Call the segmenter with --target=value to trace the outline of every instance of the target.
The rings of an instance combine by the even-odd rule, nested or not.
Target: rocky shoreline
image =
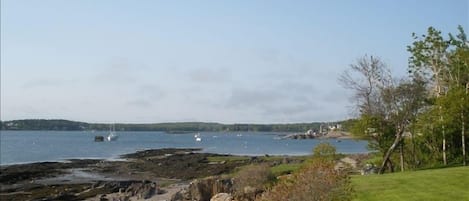
[[[350,133],[341,131],[328,131],[330,132],[320,133],[312,133],[314,132],[307,133],[309,132],[303,133],[294,133],[283,136],[281,139],[288,139],[286,138],[299,140],[308,139],[334,139],[338,140],[347,139],[353,139],[353,137]]]
[[[219,193],[226,193],[231,191],[232,181],[230,177],[238,168],[251,164],[266,164],[271,167],[283,164],[298,164],[304,161],[306,157],[266,156],[254,157],[201,153],[199,149],[157,149],[155,150],[146,150],[120,156],[125,160],[114,161],[98,160],[94,159],[74,160],[63,162],[46,162],[1,166],[0,171],[0,200],[4,201],[9,200],[153,200],[158,201],[165,200],[169,201],[208,200]],[[246,196],[256,196],[256,194],[249,191]],[[357,166],[344,160],[342,164],[347,163]]]
[[[231,173],[237,168],[248,164],[263,162],[258,157],[246,157],[241,160],[232,160],[210,161],[209,157],[216,157],[223,158],[232,156],[207,153],[199,153],[200,149],[159,149],[155,150],[147,150],[121,156],[123,161],[111,161],[90,159],[80,160],[70,160],[66,162],[45,162],[25,164],[2,166],[0,174],[0,200],[114,200],[105,196],[121,192],[124,198],[148,198],[151,193],[153,200],[169,200],[170,192],[175,193],[176,189],[187,187],[190,181],[194,179]]]

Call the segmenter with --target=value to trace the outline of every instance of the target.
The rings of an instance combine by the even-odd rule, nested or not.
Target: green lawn
[[[465,200],[469,201],[469,167],[454,167],[456,168],[433,169],[429,170],[413,171],[398,173],[379,175],[358,176],[358,175],[352,177],[352,183],[356,193],[355,200],[361,200],[359,201],[370,200],[420,200],[451,201],[456,200],[460,201]]]

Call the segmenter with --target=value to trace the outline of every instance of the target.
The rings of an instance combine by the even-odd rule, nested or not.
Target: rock
[[[357,161],[349,157],[344,157],[346,158],[343,158],[339,161],[345,162],[343,163],[349,164],[352,168],[356,168],[357,166]]]
[[[190,200],[207,201],[215,195],[219,193],[228,193],[232,192],[232,188],[233,184],[231,179],[223,179],[219,177],[209,177],[207,178],[198,180],[194,180],[189,186],[189,194]]]
[[[256,188],[249,186],[245,186],[243,190],[244,194],[251,194],[256,192],[258,190]]]
[[[170,201],[183,201],[188,200],[184,198],[184,193],[186,192],[180,191],[172,195]]]
[[[156,192],[156,185],[154,182],[144,181],[142,182],[137,183],[133,183],[125,190],[125,194],[131,196],[137,196],[137,198],[143,199],[147,199],[153,196]]]
[[[214,195],[212,191],[214,187],[214,178],[206,178],[208,179],[194,180],[189,186],[189,191],[191,200],[204,201],[208,201]]]
[[[203,180],[195,180],[191,182],[189,186],[189,192],[191,200],[198,200],[196,201],[205,200],[209,200],[211,197],[211,195],[208,189],[208,182],[207,182]]]
[[[210,199],[210,201],[232,201],[233,199],[233,198],[230,194],[226,193],[219,193],[217,194]]]
[[[99,199],[101,201],[108,201],[108,200],[105,194],[103,195],[101,195]]]
[[[247,187],[244,187],[243,192],[242,194],[236,195],[235,199],[241,201],[251,201],[256,200],[257,197],[262,196],[260,195],[264,192],[263,191],[262,189],[258,189],[254,187],[249,186],[245,186]]]
[[[334,168],[336,170],[352,170],[357,168],[357,164],[358,162],[354,159],[350,157],[346,157],[341,159],[336,163],[336,164]]]
[[[158,193],[158,189],[159,189],[158,185],[154,182],[143,180],[145,181],[113,181],[102,184],[102,182],[97,182],[97,183],[93,185],[93,187],[98,188],[103,188],[107,189],[111,192],[120,194],[118,195],[123,198],[136,196],[137,198],[146,199],[151,198],[154,194]]]

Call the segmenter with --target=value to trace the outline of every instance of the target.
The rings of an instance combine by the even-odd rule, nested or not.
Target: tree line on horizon
[[[215,123],[193,122],[161,123],[129,124],[118,123],[114,125],[117,131],[162,131],[175,134],[201,131],[202,132],[231,132],[242,131],[265,132],[305,132],[311,129],[317,131],[320,129],[321,125],[325,126],[330,125],[343,124],[345,129],[346,127],[348,120],[345,121],[324,123],[326,122],[299,123],[281,124],[227,124]],[[19,120],[5,121],[1,122],[1,130],[50,130],[73,131],[84,131],[91,130],[104,131],[110,129],[110,124],[96,123],[89,123],[65,120],[28,119],[26,120]]]
[[[395,164],[399,164],[401,171],[405,169],[414,169],[461,164],[466,166],[467,160],[466,153],[467,133],[469,122],[469,43],[463,28],[459,26],[457,35],[449,34],[445,38],[437,28],[429,27],[426,34],[418,35],[413,32],[413,43],[406,48],[411,55],[409,58],[408,75],[404,77],[396,77],[391,73],[390,69],[380,58],[373,56],[365,56],[360,58],[343,73],[338,81],[344,86],[354,92],[353,100],[358,116],[353,122],[351,130],[353,135],[369,140],[369,148],[381,156],[379,173],[383,173],[385,170],[394,171]]]

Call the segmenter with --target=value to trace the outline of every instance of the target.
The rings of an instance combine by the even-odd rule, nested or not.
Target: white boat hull
[[[118,139],[118,136],[113,134],[109,134],[111,135],[107,136],[107,141],[114,141]]]

